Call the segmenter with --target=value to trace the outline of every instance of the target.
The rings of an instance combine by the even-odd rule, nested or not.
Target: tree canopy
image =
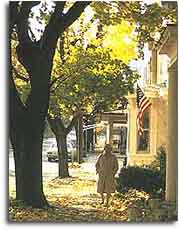
[[[63,61],[62,59],[60,50],[58,48],[54,57],[53,80],[54,83],[51,88],[50,114],[59,115],[58,111],[67,117],[74,113],[79,108],[83,109],[84,113],[92,113],[117,108],[119,103],[127,93],[133,89],[133,85],[139,76],[136,72],[132,71],[128,65],[121,60],[120,55],[114,58],[113,53],[108,47],[100,46],[96,46],[96,39],[95,42],[91,42],[87,47],[83,46],[83,43],[78,43],[74,46],[73,44],[63,49]],[[68,42],[69,38],[67,36],[64,42]]]
[[[157,3],[147,4],[141,1],[103,1],[98,3],[94,2],[90,6],[94,8],[95,13],[94,17],[97,19],[102,26],[107,25],[115,25],[121,23],[122,20],[125,20],[135,26],[135,33],[137,37],[139,57],[143,57],[143,51],[144,43],[151,41],[157,43],[158,41],[156,37],[156,33],[161,33],[163,29],[167,23],[176,23],[177,17],[177,7],[169,8],[171,7],[166,7],[164,2],[160,5]]]

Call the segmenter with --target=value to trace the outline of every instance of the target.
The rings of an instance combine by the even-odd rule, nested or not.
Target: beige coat
[[[104,155],[106,154],[100,154],[98,158],[96,164],[96,171],[98,175],[97,188],[97,192],[102,193],[111,193],[115,192],[115,179],[114,177],[116,173],[118,170],[118,162],[116,156],[112,154],[108,156]]]

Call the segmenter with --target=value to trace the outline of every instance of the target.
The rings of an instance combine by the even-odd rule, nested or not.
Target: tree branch
[[[43,48],[50,49],[54,48],[58,39],[58,33],[57,22],[62,16],[63,10],[66,3],[66,1],[59,1],[61,2],[56,2],[55,10],[54,11],[50,18],[49,22],[46,26],[41,40],[42,45],[41,45]]]
[[[69,125],[67,126],[66,131],[67,134],[70,132],[75,125],[77,121],[81,114],[81,111],[78,110],[73,117]]]
[[[67,77],[65,78],[58,82],[58,83],[54,89],[50,91],[50,93],[54,93],[59,86],[65,81],[69,78]],[[51,82],[50,87],[51,88],[53,84],[59,80],[60,78],[61,77],[54,79],[55,80]]]
[[[64,16],[64,17],[63,21],[64,19],[63,27],[64,25],[64,30],[69,26],[81,15],[84,10],[91,2],[92,1],[78,1],[73,4],[73,5]]]
[[[60,76],[56,78],[52,81],[51,80],[50,86],[51,88],[54,84],[55,83],[62,78],[63,75]],[[63,79],[62,80],[63,82]]]
[[[28,20],[30,11],[32,7],[40,3],[41,2],[36,2],[29,1],[25,2],[22,2],[22,3],[19,14],[18,13],[17,26],[17,30],[20,43],[23,43],[27,41],[31,41],[28,34]]]
[[[75,2],[71,8],[70,8],[66,14],[63,14],[63,11],[65,4],[64,0],[63,2],[58,2],[58,5],[56,2],[56,5],[54,13],[53,13],[49,22],[45,29],[42,39],[42,47],[48,50],[52,50],[55,49],[57,41],[59,37],[65,30],[68,27],[79,17],[84,10],[86,6],[90,4],[90,2],[88,1]]]
[[[47,114],[47,119],[53,133],[56,134],[58,133],[58,128],[56,124],[55,119],[50,116],[50,114]]]
[[[66,133],[66,129],[63,122],[61,118],[61,115],[60,114],[57,116],[53,118],[49,115],[51,114],[48,114],[47,117],[47,119],[52,129],[53,127],[53,130],[51,131],[58,133],[62,132],[65,133]]]
[[[60,49],[57,51],[59,52],[62,63],[63,65],[65,62],[65,57],[64,59],[65,54],[64,47],[64,33],[62,33],[60,37]]]
[[[9,4],[9,21],[10,23],[9,28],[9,32],[11,35],[14,26],[16,23],[16,22],[18,15],[18,6],[19,2],[10,1]]]

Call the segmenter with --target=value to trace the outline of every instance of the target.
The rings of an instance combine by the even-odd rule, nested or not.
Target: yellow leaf
[[[136,38],[134,34],[134,25],[132,25],[128,22],[123,20],[120,25],[114,25],[107,27],[107,33],[104,39],[103,45],[111,50],[111,54],[112,58],[117,59],[119,59],[127,63],[131,60],[137,57],[137,51],[136,53],[137,48],[137,44],[135,40]]]

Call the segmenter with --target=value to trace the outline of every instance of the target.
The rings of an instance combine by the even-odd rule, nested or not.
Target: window
[[[150,135],[149,131],[150,131],[149,127],[150,129],[149,124],[150,126],[149,122],[150,118],[149,120],[149,113],[150,109],[149,108],[144,112],[143,117],[143,128],[144,130],[142,135],[137,135],[137,151],[142,151],[149,152],[149,136],[150,138],[149,133]]]

